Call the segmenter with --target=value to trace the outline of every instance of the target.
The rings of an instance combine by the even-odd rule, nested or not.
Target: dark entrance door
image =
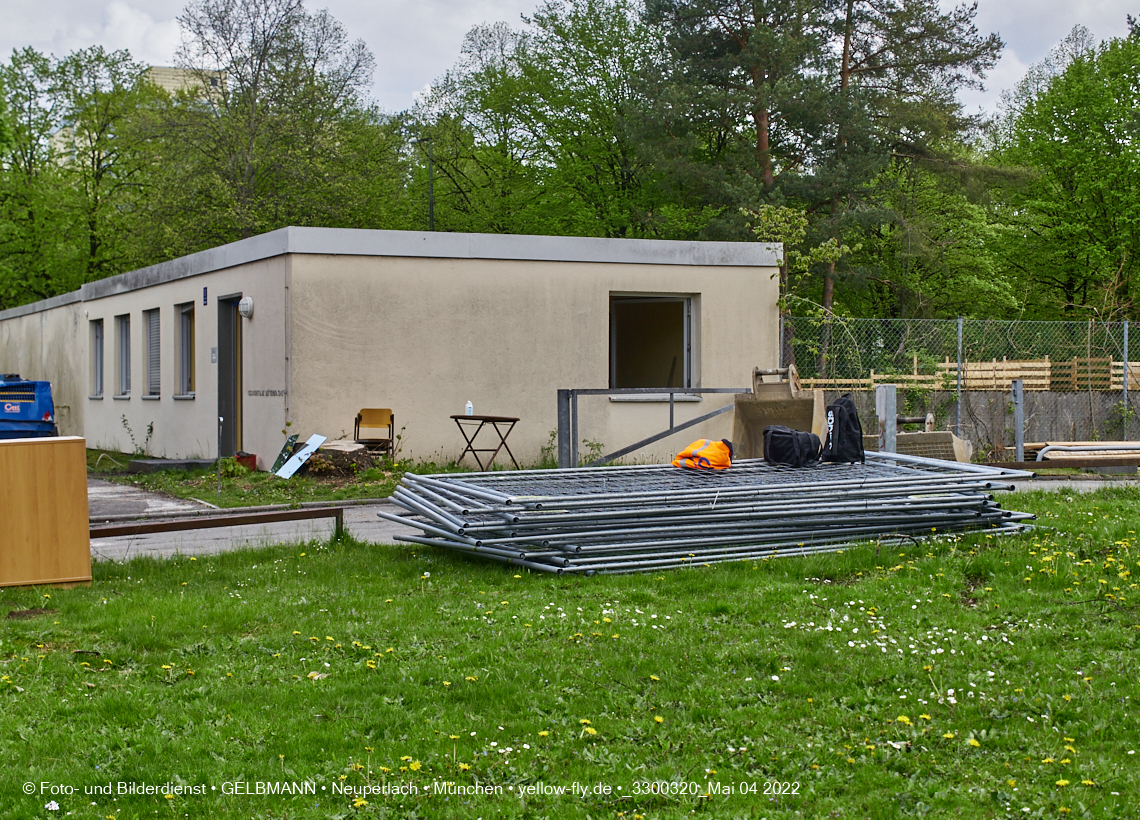
[[[222,456],[234,456],[242,447],[242,325],[237,306],[242,294],[223,296],[218,301],[218,414],[221,420],[220,452]]]

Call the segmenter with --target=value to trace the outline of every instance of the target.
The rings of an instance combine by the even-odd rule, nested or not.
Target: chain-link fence
[[[940,390],[1007,390],[1014,379],[1022,379],[1026,391],[1124,391],[1127,371],[1129,392],[1140,387],[1140,361],[1128,362],[1128,322],[1054,322],[1034,321],[863,319],[800,317],[783,317],[781,332],[781,366],[794,362],[805,386],[839,389],[872,389],[877,383]],[[1131,351],[1140,360],[1140,349]]]

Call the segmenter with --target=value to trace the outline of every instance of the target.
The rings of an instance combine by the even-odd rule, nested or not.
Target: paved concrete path
[[[191,500],[181,499],[141,489],[136,486],[114,483],[88,476],[88,489],[89,518],[92,522],[103,520],[108,517],[131,515],[143,517],[148,515],[187,512],[208,509],[211,505]]]
[[[91,553],[94,560],[123,560],[139,556],[170,557],[176,554],[191,555],[213,554],[244,547],[329,539],[335,525],[331,518],[245,526],[188,530],[175,532],[91,539]],[[208,504],[173,498],[134,487],[89,478],[89,517],[94,524],[110,516],[169,517],[171,513],[191,513],[210,508]],[[396,534],[414,534],[419,531],[378,518],[377,509],[396,513],[400,509],[384,498],[373,503],[345,506],[344,526],[352,536],[366,542],[392,544]]]

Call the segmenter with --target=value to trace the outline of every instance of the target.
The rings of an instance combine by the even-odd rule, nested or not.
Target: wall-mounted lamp
[[[241,316],[247,319],[252,317],[254,310],[254,303],[252,297],[247,295],[242,297],[238,304],[238,311]]]

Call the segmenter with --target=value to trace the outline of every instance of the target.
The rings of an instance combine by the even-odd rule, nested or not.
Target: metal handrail
[[[753,393],[752,388],[636,388],[558,389],[558,464],[561,469],[576,467],[578,462],[578,422],[577,397],[581,395],[669,395],[669,428],[664,431],[596,459],[586,466],[591,467],[600,466],[653,442],[732,410],[734,405],[730,404],[677,425],[674,420],[675,394],[738,394]]]

